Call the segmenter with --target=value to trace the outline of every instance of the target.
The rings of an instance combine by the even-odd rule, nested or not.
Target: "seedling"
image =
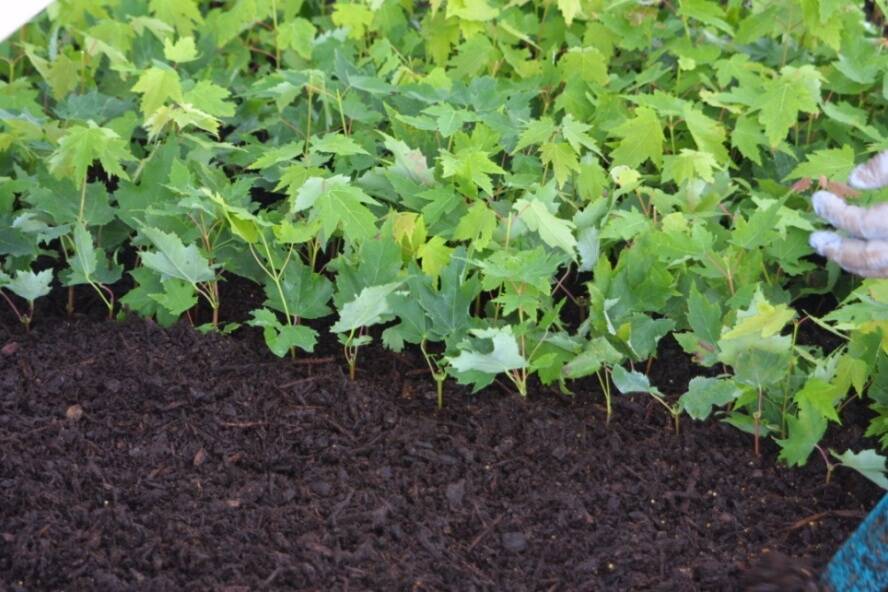
[[[0,293],[18,319],[29,332],[34,315],[34,304],[37,299],[49,294],[53,275],[51,270],[47,269],[37,273],[30,270],[18,270],[12,278],[0,270]],[[15,304],[3,290],[7,289],[25,300],[28,304],[28,313],[22,313]]]

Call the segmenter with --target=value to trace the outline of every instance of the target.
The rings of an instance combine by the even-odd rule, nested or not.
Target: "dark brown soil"
[[[416,358],[369,349],[360,360],[360,380],[350,384],[332,347],[299,363],[275,359],[256,345],[252,333],[240,339],[198,334],[185,324],[164,331],[149,322],[45,321],[26,337],[4,315],[0,320],[0,590],[214,590],[230,592],[253,590],[737,590],[744,571],[768,549],[805,559],[816,569],[823,564],[878,498],[879,490],[853,472],[839,469],[828,486],[817,458],[801,471],[775,466],[776,451],[768,446],[761,460],[752,456],[751,438],[725,425],[682,421],[682,434],[674,435],[670,419],[643,397],[619,398],[611,427],[605,425],[599,394],[581,389],[573,399],[538,390],[526,402],[497,388],[472,397],[448,384],[446,409],[435,411],[433,386]],[[654,380],[666,392],[681,392],[694,370],[679,351],[667,347],[653,368]],[[860,446],[861,432],[850,408],[836,447]]]

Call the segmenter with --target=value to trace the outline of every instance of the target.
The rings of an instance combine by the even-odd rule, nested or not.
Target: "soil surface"
[[[358,381],[350,383],[331,340],[314,357],[279,361],[257,344],[255,332],[238,338],[200,334],[184,323],[167,330],[145,321],[43,320],[28,336],[0,315],[0,590],[181,590],[239,592],[258,590],[739,590],[744,572],[767,551],[777,551],[820,568],[878,499],[879,490],[854,472],[839,469],[827,485],[818,457],[801,470],[778,467],[773,445],[756,459],[750,437],[718,422],[694,423],[684,417],[677,436],[664,412],[643,396],[618,398],[612,424],[606,427],[600,395],[582,383],[573,398],[537,388],[526,401],[497,387],[473,396],[448,382],[444,411],[435,410],[434,386],[417,358],[369,349],[361,353]],[[651,378],[665,393],[681,393],[695,371],[683,353],[666,341]],[[864,411],[850,406],[832,446],[860,448]]]

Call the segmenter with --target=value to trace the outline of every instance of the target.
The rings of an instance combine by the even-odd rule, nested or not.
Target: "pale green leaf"
[[[185,246],[176,234],[164,232],[156,228],[144,226],[140,229],[141,234],[153,243],[157,251],[142,251],[141,256],[142,262],[148,267],[160,273],[163,277],[176,278],[186,281],[193,285],[215,279],[215,274],[205,257],[200,252],[196,245]]]
[[[520,352],[518,344],[510,325],[501,328],[475,329],[470,332],[478,339],[489,339],[492,344],[492,351],[484,352],[463,349],[458,356],[447,358],[450,364],[457,372],[477,372],[494,375],[526,367],[526,361]]]
[[[351,301],[345,304],[339,312],[339,319],[331,328],[331,332],[338,333],[351,332],[362,327],[366,327],[384,322],[394,312],[388,296],[400,287],[403,282],[393,282],[386,284],[366,287]]]

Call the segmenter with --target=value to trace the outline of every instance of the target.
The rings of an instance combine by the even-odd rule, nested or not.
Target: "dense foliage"
[[[815,183],[837,189],[857,160],[887,145],[888,62],[878,30],[867,21],[862,4],[837,0],[680,0],[660,3],[640,0],[371,0],[348,2],[301,0],[62,0],[0,49],[0,292],[26,325],[32,322],[34,302],[54,286],[95,291],[113,316],[130,310],[170,325],[186,313],[209,329],[236,330],[238,321],[261,328],[269,348],[280,357],[313,350],[320,325],[338,334],[352,374],[372,334],[393,350],[417,346],[440,387],[450,377],[477,390],[504,376],[525,396],[531,378],[569,390],[573,380],[596,375],[610,411],[611,393],[647,392],[674,416],[718,417],[759,438],[774,438],[786,464],[804,464],[818,448],[829,469],[844,463],[886,487],[885,458],[875,450],[827,454],[817,443],[852,398],[866,398],[876,414],[868,433],[888,442],[888,280],[857,280],[812,258],[807,235],[818,226],[804,189]],[[663,339],[675,339],[702,368],[685,393],[661,393],[642,372]],[[262,286],[268,299],[246,319],[225,318],[225,282],[236,275]],[[834,335],[840,346],[829,351],[798,339],[804,323]],[[804,305],[829,292],[839,296],[839,307],[817,319]]]

